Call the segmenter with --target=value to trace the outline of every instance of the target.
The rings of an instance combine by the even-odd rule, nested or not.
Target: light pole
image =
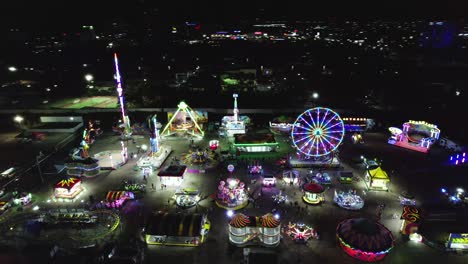
[[[21,130],[23,128],[22,125],[23,120],[24,122],[24,118],[22,116],[18,115],[16,115],[13,119],[17,124],[18,122],[18,124]]]
[[[41,183],[44,183],[44,181],[41,168],[40,167],[40,163],[39,158],[42,157],[42,151],[40,154],[36,155],[36,165],[38,169],[39,174],[41,181]]]

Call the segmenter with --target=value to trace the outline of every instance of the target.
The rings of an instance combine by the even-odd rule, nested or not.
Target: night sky
[[[161,20],[175,22],[186,20],[194,20],[207,23],[234,23],[240,20],[254,20],[258,18],[262,20],[298,20],[332,18],[341,19],[347,18],[354,19],[374,19],[378,18],[391,19],[414,18],[445,19],[459,19],[467,17],[468,3],[462,0],[456,1],[372,1],[288,1],[168,1],[120,0],[115,1],[105,0],[93,1],[89,0],[75,1],[47,1],[16,0],[14,1],[2,1],[0,11],[2,26],[10,26],[63,27],[69,25],[88,23],[98,23],[105,20],[121,18],[130,19],[140,17],[144,10],[155,10]]]

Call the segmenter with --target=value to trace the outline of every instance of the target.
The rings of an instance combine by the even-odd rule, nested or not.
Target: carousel
[[[178,206],[185,209],[185,208],[189,208],[195,206],[200,200],[200,194],[199,190],[191,188],[186,188],[182,189],[178,189],[175,193],[173,198],[176,202],[177,206]]]
[[[313,238],[318,240],[318,235],[315,229],[303,223],[293,223],[289,222],[289,223],[285,228],[285,234],[290,237],[293,241],[297,243],[301,243],[305,244],[309,240]]]
[[[339,223],[336,230],[336,235],[339,243],[344,252],[350,256],[361,261],[368,262],[374,262],[382,260],[394,246],[394,239],[391,231],[381,224],[372,220],[364,218],[355,218],[351,219],[347,219]]]
[[[320,203],[325,200],[324,199],[323,193],[325,190],[323,186],[316,183],[307,183],[303,185],[304,196],[303,197],[304,202],[315,205]]]
[[[248,203],[248,195],[245,189],[245,184],[236,178],[229,178],[225,181],[220,181],[218,188],[218,193],[216,199],[216,203],[219,207],[232,210],[237,210],[245,207]]]
[[[335,199],[333,199],[336,204],[342,208],[349,210],[358,210],[362,209],[364,205],[364,201],[361,197],[357,195],[355,190],[350,190],[346,192],[344,191],[336,191],[335,189],[334,198]]]

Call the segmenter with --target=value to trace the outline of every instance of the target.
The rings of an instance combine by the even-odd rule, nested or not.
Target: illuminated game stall
[[[377,190],[388,191],[390,182],[390,179],[385,171],[380,167],[380,166],[374,169],[367,168],[366,175],[364,181],[366,185],[369,190]]]
[[[132,192],[126,191],[109,191],[106,196],[105,205],[109,208],[118,208],[122,207],[122,206],[126,200],[134,199],[134,195]]]
[[[83,190],[83,188],[81,185],[81,180],[78,178],[70,178],[59,181],[54,187],[54,194],[55,198],[69,199],[73,199],[77,197]]]
[[[236,134],[245,134],[246,132],[246,126],[249,122],[250,124],[250,119],[246,116],[239,116],[239,110],[237,106],[237,102],[238,94],[233,94],[234,102],[233,116],[224,116],[222,119],[220,130],[219,132],[220,136],[232,137]]]
[[[299,183],[299,179],[300,173],[298,170],[289,170],[287,171],[283,171],[283,181],[287,184],[294,184],[294,185]]]
[[[232,210],[237,210],[245,207],[248,203],[248,195],[245,189],[245,184],[236,178],[227,178],[226,182],[220,181],[218,188],[218,193],[216,199],[216,203],[219,207]]]
[[[207,122],[207,115],[205,111],[204,113],[195,111],[188,106],[183,100],[178,104],[178,108],[175,113],[168,112],[168,119],[169,121],[161,133],[161,137],[165,138],[172,135],[177,135],[182,136],[186,134],[199,138],[203,138],[204,132],[202,128],[202,124]]]
[[[417,121],[411,120],[403,124],[403,130],[395,127],[390,127],[389,130],[392,135],[388,141],[388,143],[397,146],[424,153],[428,153],[432,145],[438,140],[440,135],[440,131],[437,126],[423,121]]]
[[[304,194],[302,198],[303,198],[304,202],[315,205],[320,203],[325,200],[324,199],[323,193],[325,190],[323,186],[315,183],[307,183],[303,185]]]
[[[260,217],[254,216],[247,216],[241,213],[234,215],[228,224],[229,230],[229,240],[231,244],[241,247],[251,245],[259,245],[269,247],[275,247],[279,245],[281,236],[280,229],[281,231],[281,224],[278,216],[274,216],[270,213]]]
[[[291,132],[291,137],[293,144],[297,151],[297,155],[290,157],[289,163],[293,167],[340,167],[340,163],[338,159],[337,150],[341,143],[344,137],[345,130],[343,122],[338,114],[332,110],[327,108],[318,107],[309,109],[299,115],[293,125]]]
[[[348,117],[344,117],[343,120],[346,132],[362,132],[372,128],[375,124],[375,122],[373,119],[365,118]]]
[[[160,177],[160,183],[169,186],[180,186],[183,180],[185,173],[187,169],[187,166],[181,165],[171,165],[166,167],[158,172],[158,176]]]
[[[263,174],[262,185],[262,186],[269,187],[275,186],[276,184],[276,179],[274,175],[270,174],[265,174],[264,176]]]
[[[237,151],[242,152],[271,152],[276,151],[279,147],[279,145],[275,138],[273,134],[269,133],[257,133],[253,134],[234,134],[234,143],[233,145]]]
[[[356,194],[356,191],[352,191],[350,190],[346,192],[344,191],[339,191],[335,190],[334,197],[333,199],[336,204],[342,208],[349,210],[358,210],[362,209],[364,205],[364,201],[360,196]]]
[[[361,261],[368,262],[374,262],[382,260],[394,246],[394,239],[391,231],[381,224],[372,220],[364,218],[353,218],[342,221],[338,225],[336,231],[336,236],[339,244],[346,254]]]
[[[186,214],[164,212],[160,212],[150,215],[144,230],[145,241],[149,245],[159,245],[182,246],[188,246],[192,247],[199,246],[204,242],[211,226],[205,214]]]
[[[466,152],[464,152],[462,153],[454,154],[449,157],[449,164],[452,165],[458,166],[459,165],[468,165],[468,157],[466,156]]]

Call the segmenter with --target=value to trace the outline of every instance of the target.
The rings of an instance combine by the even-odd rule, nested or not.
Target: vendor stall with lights
[[[390,182],[390,179],[385,171],[379,166],[378,168],[372,169],[368,168],[366,174],[365,178],[365,182],[366,184],[368,189],[373,190],[377,190],[388,191]]]
[[[106,196],[106,201],[105,203],[108,208],[120,208],[126,200],[134,199],[134,195],[132,192],[126,191],[109,191]]]

